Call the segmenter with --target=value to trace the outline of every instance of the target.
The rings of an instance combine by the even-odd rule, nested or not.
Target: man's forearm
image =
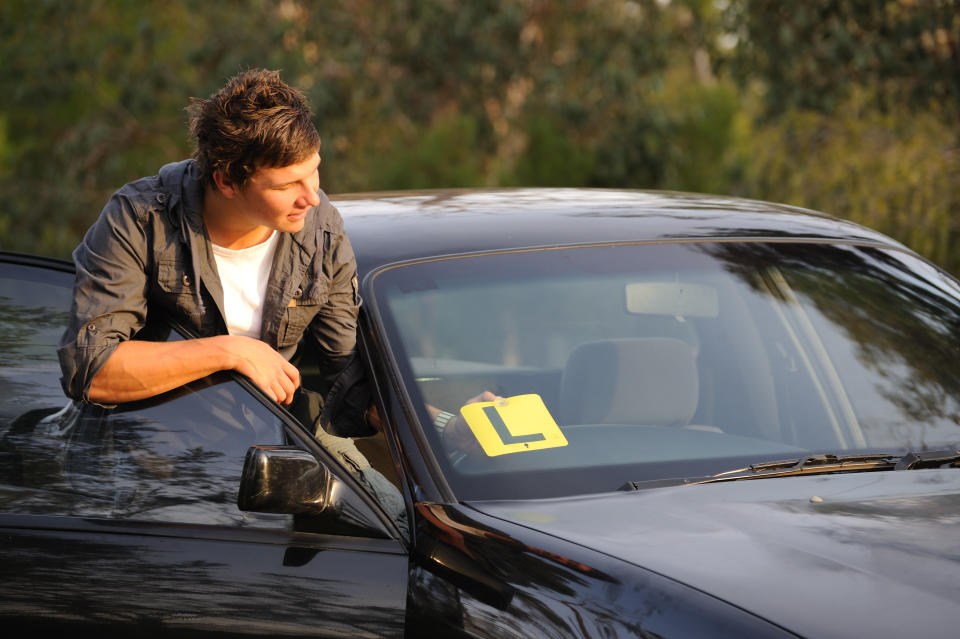
[[[213,337],[171,342],[127,341],[120,344],[94,378],[89,391],[90,400],[99,403],[119,403],[148,398],[173,389],[221,370],[235,370],[247,376],[273,399],[288,404],[299,384],[299,371],[262,341],[245,337],[224,335]]]
[[[120,403],[152,397],[218,371],[231,369],[230,353],[219,337],[171,342],[127,341],[120,344],[93,379],[90,387],[89,396],[91,401],[102,403]]]

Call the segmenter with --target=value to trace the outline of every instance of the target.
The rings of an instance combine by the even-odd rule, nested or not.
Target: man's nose
[[[318,192],[312,189],[307,188],[304,195],[303,199],[305,206],[310,207],[317,206],[320,202],[320,198]]]

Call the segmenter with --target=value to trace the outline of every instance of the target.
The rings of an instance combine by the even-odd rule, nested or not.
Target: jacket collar
[[[170,163],[161,167],[158,175],[169,200],[168,210],[179,216],[179,223],[184,231],[188,230],[197,235],[204,235],[204,228],[202,215],[204,192],[204,188],[195,159],[188,159],[178,162]],[[184,240],[190,241],[185,235]]]

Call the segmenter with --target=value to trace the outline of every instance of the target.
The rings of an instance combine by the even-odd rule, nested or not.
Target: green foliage
[[[594,167],[594,157],[590,151],[579,147],[575,140],[564,132],[562,125],[548,115],[539,114],[532,117],[524,128],[527,136],[526,148],[511,171],[502,177],[500,181],[502,185],[545,186],[562,187],[587,186]]]
[[[738,40],[729,65],[742,86],[757,90],[759,107],[748,110],[750,122],[733,140],[740,173],[729,189],[756,198],[787,202],[825,211],[882,230],[955,273],[960,273],[958,222],[954,214],[960,204],[960,129],[960,4],[955,0],[813,0],[801,3],[784,3],[773,0],[742,0],[731,2],[726,17]]]
[[[189,96],[210,94],[226,77],[247,66],[272,63],[253,51],[265,50],[283,21],[273,20],[273,28],[255,29],[250,17],[266,4],[255,0],[145,3],[132,0],[70,2],[13,0],[0,7],[0,59],[5,60],[0,78],[0,91],[6,97],[0,115],[6,126],[0,175],[0,197],[4,203],[0,226],[4,230],[0,248],[67,255],[113,190],[132,178],[155,173],[161,164],[190,154],[183,109]],[[245,33],[244,48],[238,47],[237,32]]]
[[[250,67],[280,68],[286,79],[308,93],[323,141],[321,179],[328,192],[494,185],[526,185],[658,188],[739,194],[820,208],[882,229],[959,273],[956,223],[960,94],[960,14],[956,0],[813,0],[793,4],[770,0],[603,0],[590,1],[482,0],[467,3],[448,0],[89,0],[7,0],[0,9],[0,202],[0,248],[67,256],[115,188],[190,153],[184,109],[190,96],[207,96],[233,74]]]
[[[647,92],[644,108],[611,124],[603,137],[590,145],[588,157],[594,158],[588,174],[587,185],[602,187],[652,188],[723,193],[729,191],[739,168],[735,154],[738,116],[742,111],[739,96],[730,82],[698,83],[689,72],[675,72],[663,74],[660,84]]]
[[[906,104],[923,107],[936,104],[958,114],[960,105],[960,3],[956,0],[807,0],[801,2],[783,2],[779,0],[741,0],[731,3],[728,19],[740,42],[733,63],[734,73],[744,82],[759,80],[763,83],[768,116],[775,117],[786,109],[797,108],[830,112],[844,102],[855,87],[871,87],[879,105],[885,108]]]
[[[608,136],[612,122],[640,120],[646,92],[654,90],[675,38],[669,28],[669,12],[656,0],[540,3],[521,3],[504,0],[458,3],[435,0],[395,0],[375,5],[338,1],[331,10],[306,15],[305,34],[327,33],[336,39],[336,46],[325,47],[319,74],[309,90],[324,130],[333,131],[334,158],[328,155],[325,180],[334,190],[365,190],[384,184],[382,156],[394,154],[398,145],[413,155],[422,142],[414,139],[458,114],[476,123],[470,149],[481,165],[469,185],[537,183],[592,183],[591,162],[569,165],[554,161],[549,169],[532,165],[542,157],[544,145],[560,144],[581,151],[569,157],[582,158]],[[444,170],[423,171],[422,155],[410,170],[423,173],[414,180],[389,177],[385,182],[443,187]],[[433,157],[456,157],[463,145],[448,135],[453,146],[441,152],[432,138]],[[344,100],[327,100],[330,85]],[[351,68],[359,70],[363,77],[347,73]]]
[[[960,156],[957,152],[960,132],[932,112],[880,111],[868,95],[856,93],[829,116],[813,111],[792,110],[776,122],[758,127],[743,149],[751,158],[741,188],[747,193],[829,212],[890,234],[936,262],[960,273],[960,256],[955,249],[960,239],[960,222],[953,213],[960,209]]]
[[[453,188],[482,184],[483,178],[481,156],[477,151],[477,123],[472,117],[459,115],[443,119],[425,128],[415,130],[408,135],[396,139],[392,151],[376,160],[373,164],[370,176],[371,188],[378,190],[421,189],[442,185]]]

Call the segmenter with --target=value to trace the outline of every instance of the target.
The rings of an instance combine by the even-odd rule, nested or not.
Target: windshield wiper
[[[951,449],[911,452],[901,455],[887,453],[847,455],[824,454],[786,460],[757,463],[743,468],[722,472],[713,476],[643,481],[628,481],[619,490],[633,490],[678,485],[693,485],[731,481],[817,474],[895,470],[911,470],[929,468],[938,468],[948,465],[960,467],[960,449]]]
[[[910,470],[926,468],[939,468],[947,464],[957,465],[960,460],[960,450],[954,449],[945,449],[941,450],[923,451],[917,452],[911,451],[901,457],[894,470]]]
[[[903,455],[883,454],[838,455],[832,454],[817,455],[796,459],[753,464],[745,468],[728,471],[704,478],[687,482],[694,484],[711,483],[744,479],[753,479],[827,473],[879,471],[886,470],[911,470],[925,468],[938,468],[948,464],[956,465],[960,460],[960,450],[954,449],[915,452],[911,451]]]
[[[727,471],[691,482],[696,484],[770,477],[778,477],[839,472],[856,472],[894,469],[901,456],[888,454],[845,455],[823,454],[788,460],[757,463],[744,468]]]

